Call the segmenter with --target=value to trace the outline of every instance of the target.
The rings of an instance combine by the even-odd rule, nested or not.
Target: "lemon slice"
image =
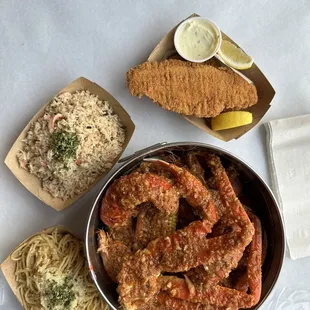
[[[237,46],[226,40],[223,40],[221,44],[220,48],[218,52],[219,55],[227,65],[236,69],[243,70],[247,69],[251,67],[253,63],[253,58],[245,53],[239,48]]]
[[[238,127],[246,125],[251,124],[253,120],[252,114],[250,112],[242,111],[233,111],[231,112],[226,112],[219,115],[213,118],[212,118],[211,122],[212,130],[216,131]]]

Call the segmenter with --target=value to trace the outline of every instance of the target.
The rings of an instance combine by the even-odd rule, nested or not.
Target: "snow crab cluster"
[[[115,180],[106,192],[102,202],[100,216],[106,228],[98,232],[99,252],[108,275],[118,284],[119,303],[127,310],[144,309],[206,309],[231,310],[249,308],[258,303],[261,294],[262,278],[261,269],[266,250],[263,244],[263,233],[259,218],[247,207],[240,202],[237,196],[240,191],[240,183],[235,169],[231,168],[225,169],[219,157],[210,153],[198,153],[188,152],[184,158],[164,156],[160,159],[154,159],[144,162],[134,171]],[[206,177],[206,169],[212,173]]]

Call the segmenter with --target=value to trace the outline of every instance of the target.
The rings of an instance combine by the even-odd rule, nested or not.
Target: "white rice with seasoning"
[[[122,150],[125,139],[125,131],[119,117],[113,111],[108,101],[102,101],[88,91],[80,91],[73,94],[69,93],[64,93],[54,98],[50,104],[46,107],[44,115],[31,125],[26,137],[23,141],[24,147],[17,155],[20,166],[36,176],[42,180],[42,187],[53,196],[65,200],[83,192],[94,182],[97,177],[103,174],[112,167],[113,163]],[[61,161],[56,155],[52,143],[55,133],[60,133],[77,138],[78,142],[71,157]]]

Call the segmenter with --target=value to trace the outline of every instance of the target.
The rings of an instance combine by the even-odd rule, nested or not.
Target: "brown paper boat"
[[[15,251],[13,250],[5,260],[1,263],[0,267],[3,274],[7,281],[15,296],[16,296],[18,300],[22,305],[22,299],[20,293],[18,289],[18,284],[16,281],[15,276],[16,262],[11,259],[11,254]],[[56,229],[57,228],[60,234],[61,233],[72,233],[65,228],[66,227],[58,226],[54,226],[45,229],[39,232],[34,234],[25,240],[16,247],[16,249],[21,245],[28,241],[31,238],[42,233],[50,233]]]
[[[75,196],[72,198],[65,201],[59,198],[55,198],[46,191],[42,190],[41,181],[36,176],[21,168],[19,166],[16,156],[17,152],[22,148],[22,141],[25,137],[27,132],[29,129],[31,124],[44,114],[44,110],[47,104],[42,107],[26,126],[17,139],[10,150],[5,159],[5,163],[16,177],[29,191],[46,204],[59,211],[64,209],[76,201],[106,175],[109,171],[97,178],[94,182],[87,190],[80,194]],[[126,130],[126,137],[122,152],[115,160],[112,167],[116,164],[129,142],[135,129],[135,126],[128,114],[116,99],[103,88],[91,81],[83,77],[82,76],[68,85],[57,94],[56,95],[66,92],[70,92],[72,93],[83,89],[88,90],[99,97],[99,99],[109,101],[115,113],[118,114]]]
[[[184,116],[187,120],[199,128],[213,136],[224,141],[229,141],[233,139],[237,139],[254,127],[254,126],[258,124],[270,107],[270,104],[275,94],[275,92],[272,86],[256,64],[254,63],[250,69],[240,71],[253,82],[257,88],[258,98],[258,103],[248,109],[253,115],[253,120],[252,124],[232,129],[220,131],[213,131],[209,125],[209,119],[193,117],[194,116]],[[178,25],[177,25],[162,39],[149,56],[148,61],[161,61],[177,54],[174,45],[174,34]],[[239,45],[222,32],[223,39],[228,40],[238,46]],[[186,19],[199,15],[194,13]]]

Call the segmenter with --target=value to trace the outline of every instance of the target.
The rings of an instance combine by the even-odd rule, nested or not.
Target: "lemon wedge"
[[[227,65],[231,67],[236,69],[243,70],[247,69],[251,67],[253,63],[253,58],[245,53],[239,48],[237,46],[226,40],[223,40],[221,44],[220,48],[218,52],[219,55]]]
[[[238,127],[246,125],[251,124],[253,120],[252,114],[250,112],[242,111],[234,111],[230,112],[225,112],[213,118],[212,118],[211,122],[212,130],[216,131]]]

